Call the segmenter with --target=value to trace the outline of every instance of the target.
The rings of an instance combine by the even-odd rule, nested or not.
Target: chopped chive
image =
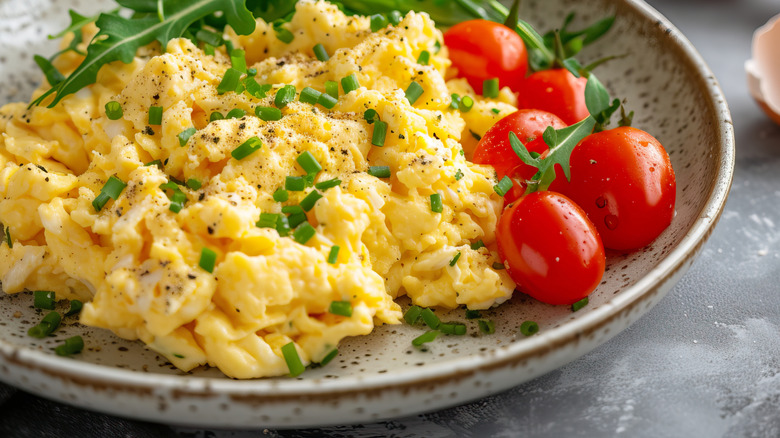
[[[92,202],[94,208],[98,213],[105,205],[109,199],[117,200],[124,189],[127,185],[115,176],[111,175],[101,190],[100,194]]]
[[[413,305],[403,315],[404,319],[409,325],[413,325],[417,323],[420,318],[423,309],[419,306]]]
[[[474,250],[478,250],[485,247],[484,243],[482,240],[478,240],[470,245],[471,249]]]
[[[262,121],[279,121],[282,117],[282,113],[280,109],[271,107],[265,107],[259,106],[254,109],[256,114]]]
[[[441,323],[439,318],[435,314],[432,309],[428,308],[424,308],[421,313],[421,317],[426,325],[432,329],[437,329]]]
[[[322,93],[310,87],[305,87],[301,92],[299,96],[299,101],[310,104],[315,105],[318,101]]]
[[[285,180],[285,189],[289,191],[303,191],[305,188],[305,181],[303,177],[295,176],[287,176]]]
[[[279,220],[280,215],[272,213],[261,213],[259,219],[255,225],[259,228],[276,228]]]
[[[338,254],[340,249],[340,247],[336,245],[335,245],[333,246],[332,246],[328,256],[327,262],[330,264],[336,264],[338,258]]]
[[[337,98],[335,98],[329,94],[325,94],[321,93],[318,99],[317,103],[328,109],[333,109],[338,102]]]
[[[231,152],[232,157],[237,160],[241,160],[245,158],[258,150],[262,147],[262,142],[259,138],[255,136],[247,140]]]
[[[281,347],[281,351],[287,365],[291,377],[295,377],[299,375],[304,372],[305,368],[300,358],[296,348],[294,342],[291,342]]]
[[[374,109],[369,109],[364,112],[364,119],[370,124],[374,123],[376,121],[380,120],[378,112]]]
[[[316,174],[308,173],[307,174],[302,176],[303,180],[304,178],[305,187],[312,187],[314,184],[314,179],[316,178]]]
[[[255,68],[250,68],[247,70],[247,74],[249,78],[253,77],[257,75],[257,69]]]
[[[479,328],[482,333],[487,334],[494,334],[495,332],[495,325],[493,321],[491,320],[486,320],[480,319],[478,322]]]
[[[288,218],[285,215],[279,216],[276,228],[278,233],[282,237],[288,236],[291,229]]]
[[[254,97],[260,99],[267,97],[267,93],[271,90],[272,86],[269,84],[261,85],[252,77],[248,77],[244,79],[244,84],[247,92]]]
[[[199,263],[199,267],[212,274],[215,267],[217,256],[216,252],[206,247],[203,247],[201,253]]]
[[[473,138],[474,138],[478,141],[480,141],[482,137],[478,134],[471,130],[469,130],[469,131]]]
[[[390,178],[391,172],[389,166],[371,166],[368,170],[368,174],[374,176],[378,178]]]
[[[342,316],[348,317],[352,317],[352,307],[351,302],[347,301],[332,301],[329,308],[329,313]]]
[[[226,118],[227,119],[239,119],[245,116],[247,111],[243,111],[245,110],[239,108],[235,108],[227,113]]]
[[[145,167],[152,166],[157,166],[161,168],[162,168],[163,164],[162,164],[161,160],[157,159],[147,163],[144,165]]]
[[[314,156],[310,151],[305,151],[296,158],[297,162],[303,169],[307,174],[317,173],[321,171],[322,167]]]
[[[449,266],[454,267],[457,263],[459,259],[461,256],[461,252],[458,252],[451,260],[449,263]]]
[[[381,29],[388,25],[388,19],[384,15],[380,14],[375,14],[370,17],[370,27],[372,32],[376,32]]]
[[[325,48],[320,42],[313,47],[313,51],[316,57],[319,61],[324,62],[329,61],[330,57]]]
[[[423,50],[419,56],[417,60],[417,63],[421,65],[428,65],[430,61],[430,54],[427,50]]]
[[[288,223],[291,229],[296,229],[300,225],[304,223],[308,223],[307,221],[308,219],[305,212],[298,206],[297,207],[301,210],[291,214],[287,217]]]
[[[55,292],[51,291],[46,291],[38,290],[33,292],[34,298],[34,307],[40,309],[54,310],[55,306]]]
[[[450,106],[450,108],[455,109],[459,109],[461,101],[461,97],[457,94],[455,94],[455,93],[451,95],[452,100]]]
[[[433,193],[435,194],[430,195],[430,207],[432,212],[437,213],[442,213],[443,209],[443,205],[441,197],[441,195],[437,193]]]
[[[274,192],[273,195],[273,199],[277,202],[285,202],[289,199],[289,195],[287,191],[283,188],[280,188]]]
[[[202,187],[202,183],[199,180],[191,178],[186,181],[185,185],[189,188],[193,190],[198,190]]]
[[[338,186],[343,182],[339,179],[334,178],[329,180],[323,181],[315,184],[314,187],[319,190],[325,190]]]
[[[357,77],[355,73],[341,79],[341,84],[345,94],[347,94],[360,88],[359,82]]]
[[[502,270],[506,269],[505,265],[502,263],[498,262],[494,262],[491,267],[495,270]]]
[[[100,192],[92,202],[93,207],[97,213],[98,212],[101,211],[110,198],[106,193]],[[8,228],[6,225],[6,239],[9,243],[9,247],[11,247]]]
[[[218,112],[215,111],[210,114],[210,122],[212,122],[218,120],[222,120],[224,119],[224,115],[222,113]]]
[[[80,313],[83,307],[83,303],[79,300],[71,300],[69,304],[70,304],[70,308],[69,309],[65,314],[65,316],[71,316]]]
[[[588,297],[583,298],[583,299],[572,304],[571,307],[572,312],[575,312],[581,309],[586,306],[589,302],[589,301]]]
[[[11,236],[10,229],[9,225],[4,227],[5,231],[5,241],[9,248],[13,248],[13,242]]]
[[[409,86],[406,91],[406,97],[410,104],[410,105],[414,105],[414,104],[424,92],[423,88],[420,84],[416,82],[412,82]]]
[[[201,28],[196,32],[195,36],[198,40],[215,47],[223,45],[223,40],[222,36],[214,32]]]
[[[460,100],[459,104],[459,108],[461,112],[466,112],[470,111],[473,107],[474,103],[474,100],[469,96],[463,96]]]
[[[418,347],[426,343],[434,341],[441,333],[440,331],[436,330],[430,330],[412,340],[412,345]]]
[[[182,210],[187,199],[185,194],[179,190],[178,190],[173,193],[171,198],[171,202],[169,206],[169,210],[175,213],[179,213]]]
[[[309,193],[299,204],[302,209],[307,212],[311,210],[315,205],[317,201],[323,197],[320,193],[315,190]]]
[[[214,56],[216,52],[216,48],[213,45],[206,43],[203,48],[204,54],[211,56]]]
[[[150,106],[148,113],[148,124],[154,126],[161,125],[162,123],[163,108],[160,106]]]
[[[186,145],[190,137],[196,133],[197,129],[193,127],[190,127],[178,134],[178,136],[179,142],[182,147]]]
[[[117,120],[123,117],[123,110],[121,106],[118,102],[114,101],[109,101],[111,102],[106,103],[105,107],[106,115],[110,120]]]
[[[538,332],[539,331],[539,327],[537,323],[533,321],[526,321],[521,324],[520,329],[521,334],[525,336],[530,336]]]
[[[293,233],[293,238],[296,242],[300,244],[304,244],[310,240],[316,234],[316,230],[312,225],[307,222],[305,222],[298,226]]]
[[[458,169],[455,174],[454,177],[456,181],[458,181],[463,178],[464,175],[460,168]]]
[[[497,108],[492,108],[491,111],[495,114],[500,114],[501,110]]]
[[[338,83],[334,81],[326,81],[325,86],[326,94],[327,94],[337,100],[339,96],[339,92]]]
[[[501,181],[493,187],[495,192],[500,196],[505,196],[512,188],[514,184],[512,180],[509,176],[505,175]]]
[[[470,320],[473,319],[481,318],[481,314],[482,313],[477,310],[475,310],[467,309],[465,313],[465,317]]]
[[[275,97],[275,103],[276,107],[281,108],[285,107],[286,105],[294,100],[296,93],[296,88],[292,85],[286,85],[279,89]]]
[[[83,350],[84,346],[84,342],[81,336],[74,336],[65,340],[63,344],[59,345],[55,348],[55,353],[60,356],[68,356],[79,353]]]
[[[435,53],[439,53],[442,47],[442,43],[438,40],[434,43]]]
[[[229,40],[224,40],[223,43],[225,47],[226,51],[226,53],[232,53],[232,52],[234,49],[233,43]]]
[[[294,39],[293,33],[286,29],[278,26],[274,26],[274,28],[277,39],[287,44],[291,43]]]
[[[388,126],[386,122],[379,120],[374,121],[374,127],[372,137],[372,145],[379,147],[383,147],[385,142]]]
[[[245,51],[241,49],[234,49],[230,54],[232,68],[242,73],[247,73],[247,67],[245,55]]]
[[[394,10],[389,13],[388,14],[388,20],[393,26],[397,26],[403,19],[401,12],[397,10]]]
[[[218,95],[221,95],[227,92],[236,90],[240,82],[241,72],[231,67],[227,69],[223,78],[217,88]]]
[[[304,209],[299,205],[290,205],[286,206],[283,206],[281,210],[283,212],[281,213],[290,214],[296,214],[303,213]]]
[[[30,328],[27,333],[30,336],[38,338],[44,338],[54,332],[59,326],[61,322],[61,317],[59,313],[55,312],[49,312],[44,316],[39,324]]]
[[[335,349],[330,352],[321,360],[319,364],[320,366],[324,366],[326,365],[335,358],[338,354],[338,351],[339,350]]]
[[[449,323],[442,323],[439,325],[439,329],[442,333],[450,335],[456,335],[461,336],[466,334],[467,330],[465,324],[457,322],[453,322]]]
[[[483,81],[483,96],[487,98],[497,98],[499,95],[499,82],[498,78],[488,79]]]

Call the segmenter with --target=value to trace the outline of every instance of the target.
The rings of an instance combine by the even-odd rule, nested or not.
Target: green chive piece
[[[390,178],[391,174],[389,166],[371,166],[368,170],[368,174],[374,176],[378,178]]]
[[[379,147],[383,147],[385,142],[388,128],[388,124],[385,122],[377,119],[374,123],[374,127],[372,137],[372,145]]]
[[[79,353],[83,350],[84,346],[84,342],[81,336],[75,336],[65,340],[63,344],[59,345],[55,348],[55,353],[60,356],[68,356]]]
[[[335,264],[337,263],[340,247],[336,245],[335,245],[333,246],[332,246],[328,256],[327,262],[330,264]]]
[[[197,129],[193,127],[190,127],[178,134],[178,136],[179,142],[182,147],[186,145],[190,137],[196,133]]]
[[[481,318],[481,314],[482,313],[477,310],[475,310],[467,309],[465,314],[466,318],[470,320],[473,319]]]
[[[330,57],[325,48],[320,42],[313,47],[313,51],[317,59],[322,62],[327,62],[330,58]]]
[[[444,323],[440,324],[439,329],[442,333],[450,335],[456,335],[461,336],[466,334],[467,330],[465,324],[457,322],[452,322],[448,323]]]
[[[105,104],[105,109],[107,117],[111,120],[117,120],[123,117],[123,110],[121,106],[117,101],[111,101]]]
[[[442,43],[438,40],[437,40],[434,45],[435,51],[434,53],[439,53],[442,47]]]
[[[330,188],[336,187],[341,185],[342,181],[339,179],[334,178],[329,180],[323,181],[315,184],[314,186],[316,189],[324,191]]]
[[[464,112],[468,112],[472,109],[474,104],[474,100],[469,96],[465,96],[460,99],[459,107],[460,111]]]
[[[332,301],[329,308],[329,313],[342,316],[348,317],[352,317],[352,307],[351,302],[347,301]]]
[[[257,69],[255,68],[250,68],[247,70],[247,74],[249,78],[253,77],[257,75]]]
[[[305,212],[298,206],[297,207],[301,210],[291,214],[287,217],[288,223],[291,229],[295,229],[302,224],[307,223],[308,219]]]
[[[100,194],[99,194],[92,203],[97,213],[105,206],[109,199],[117,200],[120,195],[127,185],[115,176],[111,175],[101,190]]]
[[[206,247],[203,247],[201,253],[199,262],[199,266],[207,272],[212,273],[215,267],[217,256],[216,252]]]
[[[279,121],[282,117],[282,113],[280,109],[271,107],[265,107],[259,106],[254,109],[256,114],[262,121]]]
[[[294,34],[285,28],[274,26],[274,28],[277,39],[287,44],[291,43],[294,39]]]
[[[501,110],[497,108],[492,108],[491,111],[495,114],[500,114]]]
[[[107,194],[101,192],[92,202],[93,207],[97,213],[98,212],[101,211],[110,198]],[[9,235],[8,227],[6,227],[6,241],[10,242]],[[12,245],[9,243],[9,248]]]
[[[231,91],[235,91],[238,86],[240,82],[241,72],[233,68],[228,68],[225,73],[222,80],[218,86],[217,89],[218,94],[221,95],[227,92]]]
[[[83,303],[79,300],[71,300],[70,302],[70,306],[69,310],[65,313],[65,316],[71,316],[80,313],[83,307]]]
[[[214,32],[201,28],[196,32],[195,36],[198,40],[215,47],[220,46],[224,43],[222,36]]]
[[[412,340],[412,345],[418,347],[426,343],[434,341],[441,333],[440,331],[436,330],[430,330]]]
[[[474,138],[478,141],[480,141],[482,137],[478,134],[471,130],[469,130],[469,131],[473,138]]]
[[[460,108],[461,98],[458,94],[455,93],[451,95],[452,99],[450,106],[450,108],[454,109],[458,109]]]
[[[492,264],[492,268],[495,270],[502,270],[506,269],[505,265],[503,263],[495,262]]]
[[[274,192],[273,195],[273,199],[277,202],[285,202],[289,199],[289,195],[287,191],[288,190],[282,189],[284,188],[280,188]]]
[[[393,26],[397,26],[403,20],[403,16],[400,11],[396,10],[394,10],[389,13],[388,14],[388,20]]]
[[[439,318],[435,314],[432,309],[428,308],[424,308],[421,313],[421,317],[424,323],[429,327],[434,330],[438,328],[441,322]]]
[[[412,325],[416,324],[420,318],[423,309],[419,306],[413,305],[405,312],[403,317],[407,324]]]
[[[189,188],[193,190],[198,190],[202,187],[202,183],[199,180],[191,178],[187,180],[185,185]]]
[[[499,82],[498,78],[488,79],[483,81],[483,96],[487,98],[498,98],[499,94]]]
[[[315,190],[309,193],[300,203],[300,207],[305,211],[310,211],[315,205],[317,201],[323,197],[320,193]]]
[[[437,193],[433,193],[435,194],[430,195],[430,207],[432,212],[437,213],[442,213],[443,211],[443,205],[441,197],[441,195]]]
[[[341,79],[341,84],[345,94],[347,94],[360,88],[359,82],[357,77],[355,73]]]
[[[323,358],[320,362],[320,366],[324,366],[326,365],[335,358],[338,354],[338,350],[334,349]]]
[[[539,327],[537,323],[533,321],[524,321],[520,327],[520,332],[525,336],[531,336],[539,331]]]
[[[181,191],[177,191],[173,193],[171,198],[171,202],[169,206],[169,210],[175,213],[179,213],[182,210],[187,199],[185,194]]]
[[[231,152],[232,157],[237,160],[241,160],[247,157],[258,150],[262,147],[262,142],[259,138],[255,136],[247,140],[238,147]]]
[[[244,79],[244,84],[247,92],[254,97],[260,99],[267,97],[267,93],[271,90],[272,86],[269,84],[261,85],[252,77],[248,77]]]
[[[282,347],[281,351],[286,362],[291,377],[295,377],[299,375],[304,372],[305,368],[299,356],[296,348],[294,343],[290,342]]]
[[[242,73],[247,73],[247,65],[245,55],[245,51],[241,49],[234,49],[230,54],[231,61],[232,65],[232,68]]]
[[[310,87],[305,87],[301,92],[299,96],[299,101],[310,104],[315,105],[318,101],[322,93]]]
[[[461,170],[462,169],[458,169],[455,174],[454,177],[456,181],[458,181],[463,178],[464,174]]]
[[[486,320],[480,319],[478,322],[479,328],[482,333],[487,334],[494,334],[495,332],[495,325],[493,321],[491,320]]]
[[[512,188],[514,184],[512,180],[509,176],[505,175],[501,181],[493,187],[495,192],[500,196],[505,196]]]
[[[275,103],[276,107],[281,108],[285,107],[286,105],[294,100],[296,93],[296,88],[292,85],[285,85],[278,91],[275,97]]]
[[[372,32],[376,32],[381,29],[387,26],[389,22],[385,16],[381,14],[375,14],[370,17],[370,26]]]
[[[277,228],[277,223],[278,225],[280,215],[272,213],[261,213],[259,219],[256,223],[257,228]]]
[[[312,225],[307,222],[305,222],[298,226],[293,233],[293,238],[296,242],[300,244],[304,244],[308,242],[316,233],[315,229]]]
[[[146,167],[151,166],[157,166],[161,168],[162,168],[163,164],[162,164],[161,160],[157,159],[145,164],[144,166]]]
[[[454,267],[457,263],[459,259],[461,256],[461,252],[458,252],[451,260],[449,263],[449,266]]]
[[[571,307],[572,312],[575,312],[581,309],[586,306],[589,302],[589,301],[588,297],[583,298],[583,299],[572,304]]]
[[[338,99],[339,95],[339,92],[338,83],[334,81],[326,81],[325,86],[326,94],[334,98],[334,99]]]
[[[328,94],[323,94],[321,93],[318,99],[317,103],[328,109],[333,109],[336,105],[338,102],[337,98],[335,98],[332,96]]]
[[[430,61],[430,54],[427,50],[423,50],[419,56],[417,60],[417,63],[421,65],[428,65]]]
[[[316,178],[316,174],[308,173],[307,174],[303,176],[304,181],[305,183],[305,187],[312,187],[314,184],[314,179]]]
[[[216,47],[210,44],[204,44],[204,49],[203,47],[204,54],[211,56],[214,56],[216,52]]]
[[[239,119],[245,116],[247,111],[243,111],[245,110],[239,108],[235,108],[227,113],[226,118],[227,119]]]
[[[414,104],[424,92],[423,88],[420,84],[416,82],[412,82],[409,86],[406,91],[406,97],[410,104],[410,105],[414,105]]]
[[[223,41],[226,51],[226,53],[232,53],[232,52],[234,49],[233,43],[229,40],[224,40],[224,43]]]
[[[310,151],[305,151],[296,158],[297,162],[303,169],[307,174],[317,173],[321,171],[322,167],[314,156]]]
[[[160,106],[150,106],[148,113],[148,121],[149,125],[156,126],[161,125],[162,123],[163,108]]]
[[[364,112],[364,119],[370,124],[372,124],[376,121],[380,120],[378,112],[374,109],[369,109]]]
[[[54,310],[55,306],[55,292],[51,291],[45,291],[39,290],[33,292],[34,298],[34,307],[40,309]]]
[[[222,120],[224,119],[224,115],[222,113],[218,112],[215,111],[210,114],[210,122],[212,122],[218,120]]]
[[[482,240],[478,240],[470,245],[471,249],[474,250],[478,250],[485,247],[484,243]]]
[[[54,332],[59,326],[61,322],[61,317],[59,313],[55,312],[49,312],[44,316],[39,324],[33,327],[28,330],[28,335],[33,337],[40,338],[44,338]]]
[[[306,185],[305,181],[303,177],[295,176],[287,176],[285,182],[285,189],[289,191],[303,191]]]
[[[290,205],[286,206],[283,206],[281,210],[283,212],[281,213],[290,214],[299,214],[304,212],[304,209],[299,205]]]
[[[282,215],[278,218],[277,227],[276,226],[277,231],[281,237],[289,236],[291,229],[288,218]]]

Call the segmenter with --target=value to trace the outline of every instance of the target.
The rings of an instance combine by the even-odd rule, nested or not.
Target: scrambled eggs
[[[496,120],[514,111],[512,94],[505,89],[498,99],[477,98],[464,80],[447,80],[447,49],[436,50],[443,37],[426,14],[409,13],[400,24],[372,33],[367,17],[348,17],[326,1],[300,1],[292,21],[284,25],[295,37],[289,44],[278,40],[270,25],[258,20],[256,32],[247,36],[227,35],[235,47],[245,49],[248,66],[257,69],[256,82],[273,86],[262,100],[247,93],[216,91],[232,60],[221,51],[209,56],[187,39],[173,39],[164,50],[149,45],[129,64],[113,63],[102,68],[96,83],[65,99],[53,109],[11,103],[0,110],[0,219],[13,243],[0,246],[0,277],[4,291],[53,290],[59,298],[87,300],[80,322],[112,330],[121,337],[141,340],[184,371],[208,364],[237,379],[288,374],[281,347],[293,341],[304,364],[322,361],[344,337],[369,334],[377,323],[398,324],[403,314],[394,299],[407,294],[416,305],[484,309],[508,300],[515,286],[505,271],[495,269],[494,232],[503,201],[494,191],[494,170],[467,162],[476,141]],[[256,106],[274,107],[276,93],[284,85],[325,91],[325,81],[338,81],[354,73],[361,88],[340,96],[332,109],[295,100],[283,107],[281,120],[264,121],[254,115]],[[321,196],[304,217],[317,233],[304,243],[277,230],[256,225],[262,212],[285,215],[314,190]],[[290,176],[307,175],[296,159],[308,151],[323,168],[303,191],[288,191],[289,200],[280,203],[273,197]],[[127,185],[119,196],[97,212],[93,202],[112,175]],[[370,108],[389,126],[383,148],[371,145],[373,128],[363,117]],[[170,210],[172,192],[160,186],[172,182],[198,181],[177,187],[187,198],[178,214]],[[465,113],[450,108],[452,93],[474,96],[474,109]],[[231,153],[253,136],[263,144],[248,156],[237,160]],[[82,58],[71,52],[56,64],[65,74],[75,69]],[[351,317],[328,313],[333,300],[351,303]],[[213,273],[199,265],[204,247],[217,254]],[[413,81],[421,85],[424,93],[411,106],[404,93]],[[123,117],[110,121],[104,106],[112,100],[122,105]],[[247,112],[243,117],[211,120],[212,112],[226,113],[237,108]],[[148,121],[152,105],[164,108],[160,126]],[[311,50],[321,42],[332,57],[320,62]],[[388,166],[391,176],[383,179],[368,172],[371,166]],[[341,185],[320,190],[310,184],[338,178]],[[431,210],[431,194],[441,195],[442,212]],[[417,60],[424,49],[431,53],[430,63],[421,66]],[[179,134],[191,128],[196,131],[181,145]],[[488,246],[474,250],[470,245],[480,239]],[[329,260],[333,246],[339,246],[336,260]]]

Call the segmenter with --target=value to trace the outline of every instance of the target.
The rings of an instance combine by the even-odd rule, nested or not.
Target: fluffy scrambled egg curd
[[[139,339],[185,372],[201,365],[215,366],[232,378],[255,378],[289,373],[281,348],[292,341],[303,364],[322,362],[345,336],[368,335],[376,324],[398,324],[403,313],[394,299],[405,294],[420,307],[487,309],[508,299],[516,286],[498,264],[494,231],[504,200],[494,192],[495,171],[466,161],[477,140],[497,120],[515,110],[509,89],[493,100],[476,96],[464,80],[447,79],[449,63],[440,32],[426,14],[409,13],[401,23],[372,33],[367,17],[349,17],[325,1],[300,1],[293,19],[282,26],[295,36],[289,44],[278,39],[272,25],[259,20],[253,35],[225,35],[236,49],[243,49],[249,70],[256,69],[255,85],[241,76],[237,89],[223,90],[227,69],[237,66],[222,48],[209,55],[188,39],[173,39],[163,51],[153,45],[141,50],[131,64],[116,62],[103,67],[96,82],[51,108],[14,103],[0,109],[0,218],[9,241],[0,247],[0,277],[5,293],[50,289],[60,298],[87,300],[80,317],[83,324],[110,329],[122,338]],[[453,93],[473,96],[474,107],[464,112],[451,107]],[[83,58],[72,52],[59,58],[57,67],[68,74]],[[335,81],[339,97],[325,106],[307,87],[320,93],[332,92]],[[118,102],[122,117],[107,117],[106,103]],[[321,62],[312,51],[319,42],[331,57]],[[383,146],[374,145],[376,131],[387,124]],[[358,89],[344,91],[342,79],[352,76]],[[412,83],[420,85],[420,98],[406,98]],[[294,86],[295,98],[288,102],[278,93],[289,93]],[[429,63],[419,59],[424,50],[430,53]],[[343,310],[332,313],[334,301]]]

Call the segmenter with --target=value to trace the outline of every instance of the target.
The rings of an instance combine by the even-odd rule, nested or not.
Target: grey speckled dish
[[[31,307],[30,295],[0,297],[0,380],[41,395],[91,409],[160,422],[221,427],[297,427],[370,421],[443,408],[495,393],[548,372],[588,352],[630,325],[662,298],[690,266],[718,220],[731,185],[734,162],[733,132],[727,105],[714,77],[690,43],[664,18],[641,1],[597,0],[528,0],[523,5],[523,17],[540,29],[555,27],[569,11],[578,11],[578,24],[616,13],[616,26],[602,42],[582,54],[585,61],[609,54],[629,54],[599,69],[598,74],[615,95],[623,96],[636,112],[635,125],[654,134],[668,149],[678,180],[677,213],[671,227],[649,247],[633,254],[610,256],[604,281],[591,298],[591,304],[575,314],[565,307],[551,307],[519,296],[490,314],[498,331],[492,336],[441,337],[424,352],[409,345],[419,331],[407,326],[386,326],[367,337],[351,339],[341,345],[341,355],[325,368],[308,371],[300,377],[244,381],[231,380],[210,369],[183,375],[140,344],[118,339],[109,333],[69,323],[52,338],[39,340],[25,336],[26,331],[39,317]],[[42,7],[42,0],[0,3],[0,73],[4,98],[24,99],[29,96],[32,65],[29,52],[53,53],[53,46],[44,46],[46,32],[64,27],[70,3],[83,10],[107,5],[60,2]],[[57,357],[52,346],[75,334],[82,334],[90,348],[74,359]],[[517,333],[524,320],[537,320],[542,331],[528,339]]]

